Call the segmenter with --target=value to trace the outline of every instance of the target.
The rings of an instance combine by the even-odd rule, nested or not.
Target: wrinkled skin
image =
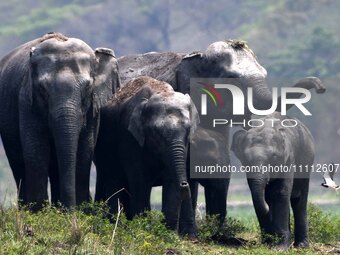
[[[288,250],[290,243],[290,231],[289,227],[290,203],[294,212],[295,232],[295,241],[294,245],[297,247],[308,247],[309,243],[308,237],[307,204],[310,173],[302,172],[295,173],[293,172],[275,175],[267,173],[247,173],[247,177],[257,217],[263,234],[274,234],[280,237],[280,242],[277,248],[281,250]],[[235,133],[233,137],[232,150],[244,166],[256,166],[265,165],[278,166],[283,165],[288,166],[292,165],[312,166],[314,159],[314,142],[311,134],[305,125],[298,121],[298,126],[289,128],[283,127],[279,121],[273,128],[270,123],[263,127],[253,128],[247,131],[241,130]],[[282,120],[286,118],[277,113],[265,118],[274,118]],[[285,123],[288,125],[293,123]]]
[[[51,183],[52,202],[60,201],[65,207],[72,208],[77,204],[89,199],[89,177],[92,158],[98,130],[100,108],[120,85],[118,74],[117,63],[112,50],[101,48],[94,51],[80,39],[69,38],[57,33],[50,33],[20,46],[5,56],[0,62],[0,131],[5,150],[18,188],[20,192],[19,198],[25,203],[33,203],[35,209],[39,209],[48,198],[47,189],[48,176]]]
[[[117,210],[117,198],[123,203],[124,209],[130,219],[134,216],[150,208],[150,193],[153,186],[163,184],[163,204],[162,209],[164,213],[166,225],[171,229],[176,230],[178,226],[179,211],[181,202],[186,200],[190,201],[190,190],[187,182],[186,167],[186,154],[189,140],[195,130],[198,123],[198,113],[194,106],[191,106],[191,101],[189,96],[174,91],[170,85],[153,79],[149,77],[140,77],[128,83],[118,92],[110,103],[101,110],[101,122],[97,145],[95,151],[95,162],[97,169],[96,201],[108,200],[113,213]],[[194,219],[191,212],[191,224],[190,231],[194,232]],[[111,196],[122,188],[126,190]]]
[[[206,204],[206,214],[211,216],[214,215],[218,216],[221,225],[225,219],[227,210],[226,206],[228,189],[230,180],[230,174],[226,174],[224,178],[201,178],[197,179],[191,178],[189,180],[192,198],[192,205],[182,204],[180,223],[180,231],[185,233],[187,215],[191,212],[190,206],[192,206],[194,213],[196,213],[198,189],[198,184],[200,184],[204,187]],[[213,165],[218,164],[222,166],[230,165],[228,141],[219,133],[212,130],[201,128],[203,127],[198,127],[190,144],[191,150],[195,151],[195,157],[200,160],[195,162],[196,165]],[[188,153],[187,166],[188,176],[190,169],[190,153]]]

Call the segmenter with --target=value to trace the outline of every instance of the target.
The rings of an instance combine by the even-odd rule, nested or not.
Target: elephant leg
[[[95,200],[96,202],[105,201],[109,198],[110,194],[105,191],[111,189],[116,190],[116,186],[111,183],[112,179],[116,179],[116,174],[118,178],[119,177],[118,172],[114,171],[110,168],[114,168],[116,167],[112,164],[117,164],[112,156],[108,151],[108,149],[104,148],[100,148],[101,143],[97,143],[95,150],[95,163],[97,176],[96,177],[96,183]],[[112,176],[109,175],[111,174]]]
[[[221,225],[224,221],[226,216],[226,211],[227,193],[229,185],[230,179],[222,180],[216,180],[210,179],[212,180],[208,180],[208,182],[205,188],[206,210],[207,215],[217,215]]]
[[[87,202],[91,201],[90,188],[90,178],[91,166],[93,155],[94,143],[92,134],[87,134],[87,131],[81,131],[78,147],[77,157],[76,178],[76,201],[77,205]]]
[[[97,163],[96,165],[96,174],[97,172],[96,181],[95,197],[95,201],[98,202],[105,201],[108,197],[106,194],[105,189],[105,185],[107,185],[105,181],[105,179],[104,175],[101,171]]]
[[[269,212],[268,216],[269,222],[272,222],[272,213],[273,207],[272,209],[273,203],[273,202],[275,199],[275,187],[272,185],[267,185],[265,189],[265,200],[269,208]],[[273,231],[271,227],[272,227],[271,223],[270,225],[268,225],[266,230],[264,231],[267,233],[272,233]]]
[[[309,247],[308,227],[307,212],[307,205],[309,186],[309,179],[294,179],[294,186],[293,190],[299,190],[299,196],[291,198],[291,202],[294,216],[294,222],[295,230],[294,228],[295,236],[295,241],[294,246],[296,247],[305,248]]]
[[[124,173],[122,173],[122,168],[118,162],[117,163],[118,159],[111,157],[116,154],[110,150],[105,149],[101,150],[98,145],[96,148],[95,161],[97,175],[96,180],[95,202],[107,202],[110,209],[110,213],[114,214],[118,212],[118,203],[123,206],[123,209],[126,215],[130,215],[130,209],[128,193],[127,194],[128,187],[126,179]]]
[[[51,154],[49,172],[49,176],[51,192],[51,203],[55,206],[57,206],[60,201],[60,188],[59,190],[60,185],[59,178],[58,163],[55,150],[52,145],[50,156]]]
[[[197,203],[198,187],[198,183],[194,181],[189,181],[190,188],[191,194],[191,199],[186,199],[182,201],[180,210],[179,229],[179,233],[185,235],[187,235],[191,237],[196,237],[197,232],[195,212]]]
[[[273,183],[268,184],[273,186],[274,194],[272,195],[276,198],[272,200],[272,228],[273,234],[277,235],[280,239],[276,247],[280,250],[286,250],[289,248],[290,242],[289,220],[290,214],[290,200],[292,189],[293,179],[277,179]]]
[[[15,129],[7,129],[2,131],[1,136],[5,152],[15,180],[18,192],[19,204],[26,204],[27,202],[25,189],[26,185],[25,176],[25,167],[22,149],[20,137],[19,130]]]
[[[181,202],[179,189],[178,184],[175,180],[171,181],[172,180],[166,180],[163,185],[162,196],[162,212],[164,213],[166,226],[170,229],[176,231],[178,230],[179,215],[180,211]]]
[[[129,189],[130,193],[130,197],[129,202],[130,200],[130,206],[128,214],[128,218],[133,218],[133,217],[142,213],[145,211],[151,210],[150,199],[152,185],[147,182],[139,180],[134,181],[136,182],[130,182]]]
[[[108,202],[108,204],[110,208],[110,212],[113,214],[117,213],[119,209],[123,209],[123,210],[130,220],[133,217],[130,205],[131,201],[130,200],[130,195],[127,190],[128,190],[128,185],[123,183],[121,180],[114,180],[114,184],[109,187],[116,187],[110,189],[106,191],[108,195],[109,194],[110,194]],[[114,179],[118,178],[114,177]],[[114,196],[112,195],[115,194]]]
[[[189,181],[190,188],[191,194],[191,198],[192,206],[195,219],[196,217],[197,200],[198,198],[198,182],[194,181]]]
[[[26,172],[25,171],[26,183],[26,188],[27,202],[32,204],[32,210],[37,210],[41,208],[44,203],[48,201],[47,185],[50,162],[50,148],[47,127],[40,122],[39,117],[34,114],[28,107],[22,107],[20,113],[20,132],[23,150],[24,159]]]
[[[90,188],[90,178],[91,166],[93,158],[94,152],[95,143],[96,143],[99,124],[99,117],[97,116],[92,117],[93,111],[90,107],[87,118],[86,127],[84,127],[80,134],[78,146],[77,160],[76,179],[76,196],[77,204],[79,205],[84,202],[88,202],[91,201]]]
[[[111,167],[106,166],[98,161],[97,161],[96,165],[97,175],[96,183],[95,202],[107,202],[110,209],[110,213],[114,214],[118,212],[118,204],[123,207],[123,209],[127,216],[130,218],[131,213],[129,197],[129,191],[128,184],[124,175],[120,172],[115,170],[117,169],[121,170],[121,168],[116,165]],[[116,164],[113,159],[111,164]]]

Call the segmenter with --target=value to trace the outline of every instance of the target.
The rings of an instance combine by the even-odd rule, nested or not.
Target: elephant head
[[[219,41],[211,44],[205,52],[195,52],[185,56],[179,66],[177,72],[177,91],[188,92],[189,90],[190,78],[226,78],[230,79],[230,83],[236,85],[242,90],[244,95],[247,97],[246,88],[253,88],[253,107],[259,110],[265,110],[270,109],[272,105],[273,97],[266,80],[267,74],[267,70],[258,63],[254,54],[243,41],[228,40],[226,41]],[[308,89],[316,88],[317,93],[324,93],[325,89],[319,79],[315,77],[306,77],[292,86],[296,87]],[[232,103],[231,96],[229,93],[222,101],[226,104],[224,108],[225,113],[228,117],[232,117]],[[301,93],[290,94],[291,98],[298,98],[304,95]],[[280,111],[281,102],[281,98],[278,98],[278,105],[275,111]],[[250,112],[246,110],[245,116],[250,117]],[[249,109],[246,104],[244,109]],[[293,106],[289,105],[287,109]]]
[[[112,95],[120,86],[117,62],[112,50],[103,48],[99,48],[94,51],[85,43],[78,39],[72,38],[68,38],[59,34],[48,34],[39,44],[31,48],[28,65],[29,70],[26,84],[24,85],[22,94],[32,108],[32,110],[45,119],[51,133],[56,150],[57,155],[60,180],[61,202],[66,206],[71,206],[75,204],[75,173],[77,157],[78,141],[81,129],[86,123],[86,117],[99,114],[99,108],[103,106]]]
[[[243,165],[247,166],[260,165],[285,165],[288,161],[291,155],[288,148],[292,147],[291,146],[288,139],[286,139],[286,132],[290,132],[284,128],[275,129],[271,127],[262,126],[264,127],[252,128],[247,131],[245,130],[239,130],[234,134],[231,149],[239,159]]]
[[[141,147],[146,147],[150,148],[158,154],[165,164],[169,172],[169,176],[176,174],[176,179],[178,180],[182,199],[190,197],[190,190],[187,182],[186,169],[186,156],[189,140],[192,138],[199,121],[197,111],[195,107],[192,103],[189,95],[175,92],[169,84],[147,77],[141,77],[127,84],[126,86],[134,85],[138,87],[143,86],[129,103],[133,107],[128,124],[128,129],[134,137]]]

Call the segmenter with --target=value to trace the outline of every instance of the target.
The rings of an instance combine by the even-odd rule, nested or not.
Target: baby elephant
[[[239,159],[244,167],[248,170],[252,169],[252,171],[247,173],[247,177],[257,217],[264,237],[268,234],[276,235],[279,239],[277,248],[280,250],[288,250],[290,242],[290,228],[289,224],[290,210],[291,203],[294,215],[295,231],[295,246],[303,248],[309,246],[308,233],[307,210],[307,204],[310,174],[308,170],[313,163],[314,159],[314,144],[312,136],[307,127],[297,120],[282,116],[278,113],[275,113],[262,119],[266,123],[264,126],[252,128],[248,130],[240,130],[234,134],[232,144],[232,150]],[[287,171],[291,167],[290,171],[285,173],[282,171],[278,173],[269,172],[270,167],[277,170],[285,165]],[[267,167],[268,171],[265,172],[263,167]],[[275,121],[267,121],[270,119],[275,119]],[[256,166],[259,172],[255,172]],[[296,165],[296,171],[293,170]]]
[[[186,171],[186,156],[189,141],[198,123],[198,114],[189,96],[175,91],[169,84],[144,76],[135,79],[127,83],[114,97],[111,102],[101,112],[101,118],[99,135],[95,152],[95,160],[97,171],[96,200],[105,200],[111,197],[111,209],[116,210],[117,198],[123,203],[128,219],[150,208],[150,193],[153,186],[163,183],[163,210],[167,226],[172,229],[177,229],[181,202],[190,198],[190,191]],[[190,232],[195,232],[193,215],[191,215],[191,225]],[[123,188],[128,192],[121,192],[112,197],[111,195]]]

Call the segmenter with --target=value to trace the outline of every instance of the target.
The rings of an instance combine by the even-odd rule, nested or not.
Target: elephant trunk
[[[258,110],[266,110],[270,108],[271,109],[273,96],[271,91],[269,90],[268,85],[265,79],[261,77],[251,77],[249,81],[247,79],[246,83],[251,83],[245,85],[253,87],[253,106]]]
[[[252,198],[253,203],[255,210],[260,226],[262,230],[267,230],[270,225],[270,214],[269,207],[265,200],[265,191],[267,183],[267,178],[248,178],[248,184],[251,192]]]
[[[76,165],[77,159],[78,141],[80,132],[82,115],[79,110],[63,107],[54,112],[57,113],[52,118],[52,127],[56,149],[58,164],[60,183],[60,195],[61,203],[66,207],[72,209],[76,204]]]
[[[270,109],[272,105],[273,97],[272,92],[269,90],[267,82],[264,78],[252,77],[249,82],[251,82],[251,86],[253,87],[253,103],[255,108],[259,110],[265,110]],[[321,81],[316,77],[307,77],[300,80],[292,86],[299,88],[304,88],[308,90],[315,89],[317,93],[325,93],[325,88]],[[301,93],[296,93],[290,93],[288,98],[299,98],[305,94]],[[281,112],[281,97],[279,97],[277,106],[276,111]],[[293,104],[287,106],[287,110],[293,106]]]
[[[326,90],[323,84],[319,78],[315,77],[307,77],[300,80],[292,86],[298,88],[303,88],[308,90],[315,89],[318,94],[321,94],[325,92]],[[289,98],[291,99],[295,99],[300,98],[300,97],[305,94],[296,92],[297,93],[289,93]],[[281,97],[279,97],[277,109],[276,111],[281,111]],[[290,104],[286,106],[286,110],[287,110],[294,106],[293,104]]]
[[[191,197],[190,192],[189,183],[188,185],[186,170],[186,152],[185,147],[182,141],[174,141],[170,144],[169,151],[170,169],[174,169],[177,179],[179,187],[181,200],[183,200],[187,199]]]

